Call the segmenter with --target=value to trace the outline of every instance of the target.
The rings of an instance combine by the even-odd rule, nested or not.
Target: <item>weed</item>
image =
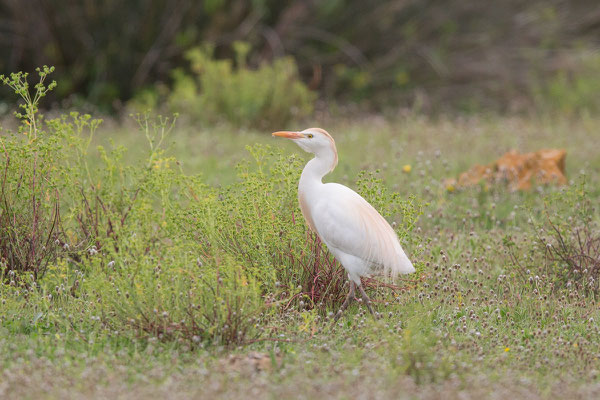
[[[10,77],[0,76],[0,81],[11,88],[25,102],[18,106],[24,111],[14,113],[21,121],[18,135],[0,139],[3,163],[0,181],[0,261],[4,266],[0,272],[0,280],[8,280],[7,273],[32,273],[35,278],[42,276],[50,263],[54,262],[63,250],[68,250],[68,245],[62,239],[60,220],[60,198],[57,186],[57,175],[52,163],[59,158],[60,150],[57,146],[56,138],[41,131],[38,109],[39,101],[56,86],[56,81],[44,86],[45,79],[54,69],[46,67],[37,70],[39,74],[39,82],[34,87],[34,94],[30,93],[27,73],[12,73]]]
[[[29,74],[22,72],[12,73],[7,77],[0,74],[0,82],[5,85],[9,86],[23,101],[19,106],[24,112],[15,111],[15,116],[23,122],[20,128],[20,133],[28,134],[31,139],[37,138],[38,128],[38,118],[39,104],[41,100],[46,94],[54,89],[57,85],[56,81],[52,81],[47,87],[44,83],[47,77],[54,71],[54,67],[43,66],[43,67],[35,69],[39,76],[39,82],[35,84],[33,93],[31,94],[28,79]]]
[[[598,295],[600,279],[600,231],[595,218],[596,210],[589,197],[584,176],[579,184],[558,195],[552,196],[545,204],[542,220],[534,223],[538,247],[543,253],[545,257],[545,270],[547,274],[556,278],[557,285],[587,293]],[[552,211],[548,204],[552,202]]]

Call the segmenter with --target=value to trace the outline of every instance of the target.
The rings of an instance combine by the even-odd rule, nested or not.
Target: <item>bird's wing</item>
[[[393,229],[383,217],[364,199],[357,193],[342,185],[330,183],[324,186],[323,195],[312,211],[312,217],[317,232],[327,245],[362,259],[377,267],[382,268],[384,274],[394,277],[398,274],[402,274],[414,272],[414,267],[404,252]]]

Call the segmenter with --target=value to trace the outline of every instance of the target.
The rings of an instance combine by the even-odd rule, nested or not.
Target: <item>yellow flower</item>
[[[511,349],[508,347],[507,347],[503,350],[506,352],[507,352]]]
[[[158,169],[169,169],[170,167],[168,158],[159,158],[161,159],[154,160],[153,163],[154,163],[153,168]]]
[[[444,185],[446,189],[448,192],[452,192],[455,191],[457,180],[454,178],[449,178],[444,181]]]
[[[410,173],[412,169],[411,165],[409,164],[407,164],[402,167],[402,171],[405,173]]]

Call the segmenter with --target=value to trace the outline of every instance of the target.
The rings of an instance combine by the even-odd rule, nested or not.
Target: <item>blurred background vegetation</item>
[[[101,0],[1,0],[0,5],[0,72],[33,71],[38,65],[55,65],[59,84],[53,95],[54,104],[62,107],[92,105],[95,110],[113,113],[132,107],[161,107],[186,112],[201,121],[226,120],[255,126],[273,118],[278,123],[311,113],[319,98],[330,104],[357,104],[370,110],[416,109],[421,112],[494,110],[504,112],[547,109],[570,113],[600,108],[600,7],[596,0],[500,0],[492,2],[477,0],[202,0]]]

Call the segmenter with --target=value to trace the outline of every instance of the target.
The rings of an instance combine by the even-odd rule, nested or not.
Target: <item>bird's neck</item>
[[[299,184],[299,190],[308,189],[316,185],[321,185],[323,177],[334,169],[337,161],[336,153],[331,153],[326,153],[317,155],[307,163],[302,172]]]

